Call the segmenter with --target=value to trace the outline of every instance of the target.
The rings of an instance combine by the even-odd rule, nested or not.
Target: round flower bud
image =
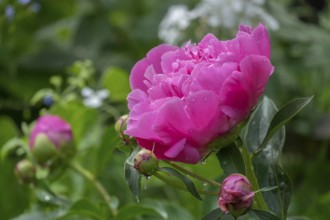
[[[20,182],[28,184],[28,183],[32,183],[35,179],[36,170],[35,165],[30,161],[25,159],[18,162],[15,168],[15,172],[20,181]]]
[[[246,213],[250,208],[252,206],[254,195],[251,184],[246,177],[240,174],[231,174],[222,183],[219,195],[219,201],[218,199],[220,209],[225,213],[230,213],[232,216],[237,217],[242,215]]]
[[[56,147],[54,145],[45,134],[41,133],[37,135],[33,149],[31,149],[31,152],[33,156],[37,163],[44,165],[49,162],[53,159],[57,157]]]
[[[129,136],[125,134],[124,135],[124,130],[125,131],[127,127],[128,116],[127,114],[122,116],[116,121],[115,126],[115,130],[119,135],[121,139],[122,139],[124,143],[128,143],[129,141]]]
[[[141,149],[135,156],[134,159],[134,168],[136,169],[142,174],[146,176],[150,176],[154,174],[158,169],[159,160],[158,162],[158,160],[153,153],[154,152],[145,149]]]
[[[61,154],[66,157],[72,157],[75,151],[73,141],[73,137],[70,125],[65,121],[59,117],[54,115],[46,115],[40,117],[36,122],[29,139],[29,145],[31,152],[35,159],[38,164],[44,165],[48,165],[58,158],[59,154]]]

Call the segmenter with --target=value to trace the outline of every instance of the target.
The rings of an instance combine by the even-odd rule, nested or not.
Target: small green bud
[[[33,156],[37,163],[41,165],[45,165],[57,157],[56,147],[55,146],[48,138],[45,134],[41,133],[37,135],[34,146],[31,150],[31,152]]]
[[[29,184],[30,183],[34,182],[35,178],[36,170],[35,165],[30,161],[26,159],[25,159],[18,162],[15,168],[15,172],[21,183]]]
[[[146,176],[150,176],[154,174],[158,169],[159,160],[158,162],[158,160],[152,151],[146,149],[142,149],[135,155],[134,160],[134,168],[136,169],[142,174]]]
[[[129,137],[128,135],[124,134],[125,129],[126,131],[128,120],[128,116],[127,114],[122,116],[116,121],[115,126],[115,130],[119,135],[121,139],[122,139],[124,143],[128,143],[130,138]]]

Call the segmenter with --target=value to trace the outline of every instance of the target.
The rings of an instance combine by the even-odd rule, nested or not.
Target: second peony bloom
[[[206,35],[198,44],[187,43],[182,47],[162,44],[150,50],[144,58],[136,63],[131,72],[130,78],[131,92],[128,97],[129,119],[125,133],[135,138],[142,147],[153,151],[158,159],[162,159],[194,164],[200,161],[209,151],[209,145],[215,140],[230,133],[239,123],[247,119],[262,93],[266,84],[274,69],[270,61],[270,41],[267,31],[263,25],[259,24],[255,29],[241,24],[235,38],[227,41],[221,41],[211,34]]]
[[[44,165],[50,165],[58,158],[57,151],[70,159],[74,155],[75,149],[73,142],[73,135],[72,130],[70,124],[63,119],[56,115],[43,115],[38,118],[32,130],[31,134],[29,138],[29,146],[32,154],[37,163]]]

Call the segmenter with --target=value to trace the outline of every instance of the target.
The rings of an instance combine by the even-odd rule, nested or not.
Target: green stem
[[[249,154],[245,146],[241,146],[242,154],[244,160],[246,165],[247,177],[253,186],[254,190],[257,191],[260,189],[258,182],[258,181],[255,175],[253,166],[252,162],[252,158]],[[264,210],[268,210],[267,204],[266,203],[263,198],[262,193],[255,193],[255,200],[257,208],[263,209]]]
[[[160,174],[156,172],[156,173],[152,175],[154,176],[167,184],[172,186],[178,189],[189,192],[189,191],[184,185],[174,184],[173,181],[170,180],[166,178]],[[215,196],[219,195],[218,194],[217,192],[206,191],[204,190],[196,189],[199,194]]]
[[[117,209],[111,207],[111,198],[110,196],[104,187],[96,178],[92,173],[84,168],[78,164],[71,161],[72,162],[68,162],[68,164],[72,169],[92,183],[101,196],[104,201],[107,205],[112,216],[115,217],[117,214]]]
[[[101,109],[112,116],[116,119],[118,119],[120,116],[120,114],[118,110],[110,105],[103,104],[105,105],[101,106]]]
[[[220,187],[221,185],[221,184],[215,181],[208,179],[197,174],[175,163],[170,161],[163,161],[165,162],[174,168],[175,168],[180,171],[200,181],[204,183],[209,183],[207,184],[212,185],[216,187]]]

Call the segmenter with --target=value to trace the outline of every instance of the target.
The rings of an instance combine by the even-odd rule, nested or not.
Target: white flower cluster
[[[190,11],[186,5],[175,5],[171,6],[162,21],[161,21],[158,34],[160,39],[161,39],[168,43],[176,43],[183,37],[183,33],[190,25],[193,20],[202,19],[206,21],[208,26],[215,27],[236,28],[240,23],[251,25],[256,22],[254,21],[263,22],[270,30],[277,30],[279,27],[278,21],[263,9],[263,6],[266,0],[202,0],[196,7],[191,10]]]
[[[109,92],[105,89],[100,90],[96,91],[88,87],[84,87],[81,92],[81,96],[82,95],[84,99],[83,102],[86,107],[94,108],[98,108],[102,105],[104,100],[109,97]]]

